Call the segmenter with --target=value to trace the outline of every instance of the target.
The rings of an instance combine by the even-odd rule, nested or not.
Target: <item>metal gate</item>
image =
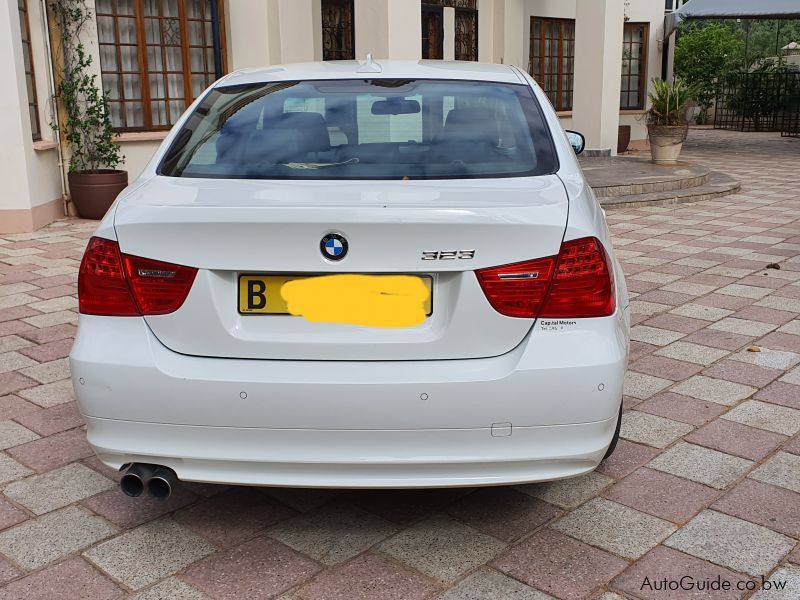
[[[732,73],[718,83],[714,123],[714,128],[748,132],[780,132],[785,136],[800,136],[800,72],[752,72],[748,73]]]

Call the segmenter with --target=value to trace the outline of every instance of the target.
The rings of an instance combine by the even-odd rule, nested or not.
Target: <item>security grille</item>
[[[800,73],[796,72],[761,73],[751,72],[730,74],[718,84],[714,124],[715,129],[722,129],[746,132],[780,132],[784,135],[800,135],[798,131],[800,119]]]

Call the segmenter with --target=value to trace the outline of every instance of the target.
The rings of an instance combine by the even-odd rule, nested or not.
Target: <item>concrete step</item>
[[[587,180],[598,198],[609,198],[639,194],[666,192],[701,186],[710,182],[710,170],[704,166],[686,163],[679,163],[672,165],[657,165],[646,159],[627,157],[609,157],[607,158],[583,158],[580,162]]]
[[[689,187],[664,191],[657,191],[597,198],[603,208],[627,208],[652,205],[669,205],[683,203],[699,202],[734,193],[738,191],[741,186],[739,181],[733,177],[724,173],[711,171],[704,184]]]

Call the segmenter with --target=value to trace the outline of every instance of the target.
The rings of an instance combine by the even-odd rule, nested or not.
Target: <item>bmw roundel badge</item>
[[[342,259],[347,255],[349,248],[349,244],[346,238],[340,234],[336,233],[329,233],[322,238],[320,242],[320,249],[324,258],[333,261],[338,261]]]

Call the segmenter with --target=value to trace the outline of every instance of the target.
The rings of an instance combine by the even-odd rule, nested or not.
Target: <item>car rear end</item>
[[[523,74],[507,67],[478,75],[406,66],[368,80],[343,72],[279,81],[252,74],[219,82],[178,124],[141,179],[125,192],[89,243],[80,272],[80,326],[71,357],[73,380],[90,441],[103,462],[117,469],[132,463],[163,465],[185,480],[240,484],[328,487],[430,487],[514,483],[570,477],[593,469],[603,457],[617,426],[627,352],[627,296],[602,217],[551,108]],[[402,275],[420,281],[429,292],[421,322],[408,326],[370,326],[347,322],[320,322],[291,314],[279,291],[287,282],[342,274],[372,276]]]

